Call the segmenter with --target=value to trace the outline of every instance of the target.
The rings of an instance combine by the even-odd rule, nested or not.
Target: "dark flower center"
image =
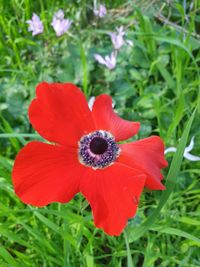
[[[95,137],[95,139],[94,137],[90,143],[90,148],[91,152],[98,155],[102,154],[107,150],[108,146],[108,144],[106,140],[100,137]]]
[[[82,137],[79,142],[78,145],[79,146],[78,151],[79,162],[84,165],[92,168],[96,170],[97,169],[101,169],[110,166],[116,160],[120,153],[120,147],[119,147],[111,133],[108,132],[103,130],[99,130],[99,131],[92,132]]]

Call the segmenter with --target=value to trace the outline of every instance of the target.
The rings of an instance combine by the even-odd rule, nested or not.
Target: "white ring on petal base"
[[[111,133],[107,131],[101,130],[93,132],[83,136],[78,143],[78,154],[79,162],[85,166],[91,167],[93,170],[101,169],[105,168],[113,164],[115,160],[119,157],[121,150],[117,143],[116,143],[115,139]],[[107,148],[104,153],[100,154],[96,154],[90,150],[90,145],[91,141],[95,138],[102,138],[103,140],[107,142]]]

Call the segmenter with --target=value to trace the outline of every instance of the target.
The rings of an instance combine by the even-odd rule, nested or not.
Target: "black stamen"
[[[102,169],[112,164],[120,154],[120,149],[116,142],[111,134],[111,133],[101,130],[93,132],[92,132],[87,135],[83,136],[79,142],[79,151],[78,149],[80,163],[84,165],[92,168],[96,170],[97,169]]]
[[[107,141],[104,139],[100,137],[96,137],[92,139],[90,143],[90,149],[94,154],[98,154],[98,155],[102,154],[107,150],[108,146]]]

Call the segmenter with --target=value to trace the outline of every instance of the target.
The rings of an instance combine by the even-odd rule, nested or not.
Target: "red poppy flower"
[[[125,144],[116,143],[129,138],[138,133],[140,125],[138,122],[132,122],[121,119],[112,109],[112,100],[110,96],[103,94],[97,97],[91,111],[89,108],[85,96],[77,87],[69,83],[64,84],[54,83],[50,84],[43,82],[36,87],[36,97],[32,102],[29,109],[29,118],[32,125],[38,133],[52,144],[35,141],[28,143],[19,153],[16,158],[12,174],[15,192],[24,203],[40,207],[53,202],[67,203],[80,191],[91,205],[96,227],[102,228],[110,235],[119,235],[125,226],[128,219],[135,215],[139,199],[144,186],[154,190],[163,190],[161,169],[167,166],[164,156],[164,146],[162,140],[156,136]]]

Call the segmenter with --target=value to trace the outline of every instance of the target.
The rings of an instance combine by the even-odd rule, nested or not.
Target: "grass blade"
[[[126,231],[124,231],[125,242],[126,244],[127,258],[127,267],[134,267],[133,263],[130,249],[129,245],[128,238]]]
[[[9,265],[7,266],[18,267],[19,267],[18,263],[17,263],[8,251],[2,247],[0,247],[0,255]]]
[[[149,230],[157,231],[161,233],[169,234],[174,236],[174,235],[188,239],[193,241],[199,244],[200,246],[200,239],[186,232],[185,231],[170,227],[164,227],[163,229],[163,226],[154,226]]]

